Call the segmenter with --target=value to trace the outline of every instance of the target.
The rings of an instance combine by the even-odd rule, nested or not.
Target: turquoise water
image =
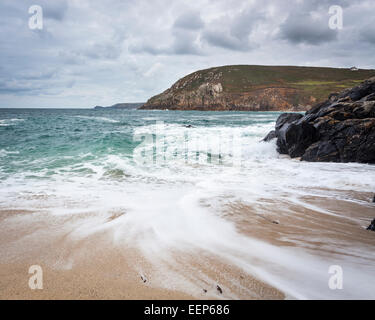
[[[136,129],[154,124],[158,121],[163,121],[166,125],[171,124],[181,127],[181,131],[187,129],[183,126],[194,126],[194,128],[211,128],[223,126],[244,128],[256,124],[271,127],[279,113],[245,113],[187,112],[171,112],[107,110],[103,111],[89,110],[83,110],[31,109],[16,110],[0,109],[0,179],[5,179],[11,175],[26,171],[31,172],[29,178],[36,174],[44,172],[36,177],[47,177],[52,176],[62,170],[72,173],[89,173],[84,166],[87,162],[97,162],[103,160],[109,155],[116,155],[126,158],[131,158],[134,150],[141,142],[134,140],[134,133]]]
[[[319,234],[320,219],[335,219],[337,226],[349,224],[361,228],[367,224],[369,217],[365,214],[372,208],[369,200],[375,188],[375,166],[361,164],[311,163],[302,162],[277,153],[275,141],[267,143],[260,141],[274,126],[279,113],[257,112],[199,112],[100,110],[15,110],[1,109],[0,114],[0,210],[25,213],[0,217],[0,228],[15,230],[31,224],[34,220],[47,222],[34,230],[27,230],[27,236],[0,245],[0,262],[17,259],[17,254],[26,255],[29,241],[38,244],[50,232],[62,232],[67,239],[78,241],[99,234],[106,234],[116,247],[136,247],[166,278],[174,270],[183,270],[186,266],[176,261],[172,253],[180,252],[200,256],[202,252],[228,262],[278,288],[293,298],[374,298],[374,268],[375,258],[372,247],[353,240],[350,235],[343,238],[339,229],[336,241],[331,237],[325,238]],[[302,226],[296,227],[299,232],[289,236],[274,232],[273,236],[289,244],[285,247],[275,246],[248,236],[238,230],[256,228],[260,234],[269,235],[273,219],[283,225],[295,220]],[[339,292],[327,289],[327,272],[329,265],[345,265],[345,291]],[[179,275],[160,284],[192,293],[203,290],[199,287],[192,290],[193,283],[202,283],[195,268],[184,281]],[[75,261],[58,261],[69,269]],[[316,227],[313,231],[304,229],[306,225]],[[229,297],[236,298],[234,293],[226,292]],[[341,204],[336,207],[326,203]],[[339,208],[349,208],[345,213]],[[66,223],[59,225],[62,218]],[[56,226],[51,229],[42,226]]]

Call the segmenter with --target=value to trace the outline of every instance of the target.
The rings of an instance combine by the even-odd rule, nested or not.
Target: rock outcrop
[[[331,94],[328,100],[315,106],[304,115],[295,113],[282,114],[276,122],[275,133],[279,153],[289,155],[293,158],[298,157],[305,161],[318,162],[346,162],[375,163],[375,76],[357,86],[337,94]]]
[[[371,223],[367,229],[367,230],[374,231],[375,231],[375,218]]]
[[[353,72],[348,69],[320,68],[312,67],[274,66],[253,66],[242,65],[238,66],[226,66],[197,71],[179,80],[164,92],[151,98],[140,109],[195,110],[238,111],[306,111],[313,105],[323,101],[330,92],[339,90],[343,87],[352,87],[358,81],[362,81],[375,75],[375,70],[361,70]]]

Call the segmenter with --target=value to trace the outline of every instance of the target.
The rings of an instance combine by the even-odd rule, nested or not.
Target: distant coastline
[[[103,107],[105,106],[95,106],[94,108],[95,110],[112,109],[118,109],[125,110],[123,109],[129,110],[133,110],[137,109],[143,105],[145,103],[143,102],[139,102],[141,103],[136,102],[134,103],[118,103],[111,106]]]

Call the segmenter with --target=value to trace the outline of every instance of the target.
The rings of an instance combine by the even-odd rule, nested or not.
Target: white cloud
[[[156,73],[159,69],[163,67],[164,66],[160,63],[158,62],[154,64],[143,74],[146,77],[150,77]]]

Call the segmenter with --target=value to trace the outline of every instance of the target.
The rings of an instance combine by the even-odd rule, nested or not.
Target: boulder
[[[296,121],[285,125],[277,132],[278,141],[277,139],[278,152],[288,154],[293,158],[302,156],[307,148],[313,143],[317,140],[318,134],[316,128],[311,124],[307,122],[300,122]]]
[[[280,146],[278,144],[278,149],[280,153],[282,153],[287,154],[288,152],[287,147],[282,144],[281,144],[279,137],[281,135],[280,131],[283,127],[284,132],[287,129],[288,125],[297,120],[302,119],[303,115],[299,113],[282,113],[278,118],[276,122],[275,129],[268,133],[268,135],[262,140],[266,142],[267,142],[275,138],[278,138],[278,142]]]
[[[371,223],[367,229],[367,230],[374,231],[375,231],[375,218]]]
[[[313,107],[304,115],[297,113],[283,113],[276,121],[275,130],[278,152],[282,154],[289,154],[292,158],[299,157],[306,161],[375,163],[375,76],[356,87],[349,89],[337,94],[331,94],[328,100]]]
[[[323,142],[318,142],[313,144],[307,148],[301,159],[301,160],[313,162],[339,162],[340,158],[338,150],[334,143],[333,143],[329,141],[325,141]]]
[[[285,124],[289,124],[293,122],[302,118],[303,116],[302,114],[298,113],[282,113],[278,118],[276,122],[275,130],[277,131],[281,129]]]
[[[276,132],[277,131],[273,130],[271,131],[267,134],[267,136],[261,141],[268,142],[276,138]]]

